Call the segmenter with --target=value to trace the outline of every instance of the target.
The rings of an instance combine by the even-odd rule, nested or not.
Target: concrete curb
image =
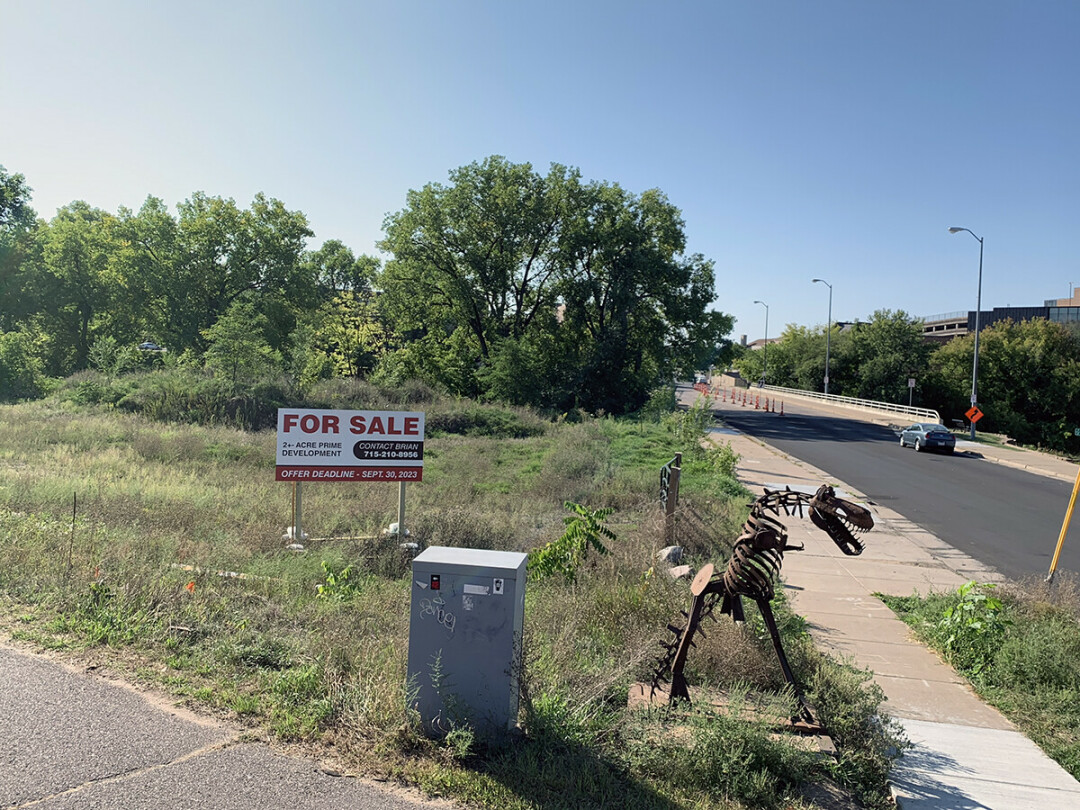
[[[970,457],[996,464],[1022,470],[1047,477],[1053,478],[1071,483],[1075,482],[1075,477],[1070,475],[1051,470],[1035,465],[1026,464],[986,455],[977,451],[968,451],[958,451]]]

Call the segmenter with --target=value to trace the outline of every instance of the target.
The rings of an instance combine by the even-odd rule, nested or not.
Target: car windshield
[[[925,428],[927,433],[949,433],[948,429],[944,426],[940,425],[926,425]]]

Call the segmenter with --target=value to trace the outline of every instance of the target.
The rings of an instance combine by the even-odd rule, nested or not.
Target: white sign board
[[[422,481],[425,414],[420,412],[358,411],[282,408],[278,410],[276,481]]]

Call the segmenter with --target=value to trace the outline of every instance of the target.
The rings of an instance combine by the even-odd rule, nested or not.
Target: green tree
[[[675,375],[686,376],[707,363],[734,323],[729,316],[707,309],[714,299],[714,265],[699,255],[684,256],[685,234],[680,212],[657,189],[634,195],[613,184],[596,183],[573,187],[562,242],[565,267],[559,290],[565,303],[564,327],[576,337],[579,399],[586,408],[616,411],[641,405],[654,385]]]
[[[315,284],[308,265],[303,262],[304,244],[312,234],[303,213],[288,211],[281,202],[258,193],[249,211],[240,210],[233,201],[198,193],[180,204],[173,283],[166,287],[167,306],[180,348],[205,349],[206,332],[241,295],[249,292],[256,311],[267,317],[267,339],[276,350],[284,347],[295,324],[296,310],[316,305]]]
[[[1008,320],[983,329],[980,338],[979,383],[978,399],[985,416],[979,423],[979,430],[1006,434],[1022,443],[1039,445],[1060,450],[1078,450],[1080,445],[1073,433],[1080,424],[1080,336],[1063,325],[1042,318],[1018,323]],[[944,345],[933,354],[931,365],[936,394],[943,413],[961,414],[969,407],[972,373],[974,336],[967,336]]]
[[[304,261],[307,273],[313,279],[322,300],[328,300],[345,291],[363,291],[370,290],[373,281],[379,270],[379,260],[373,257],[364,255],[357,258],[351,249],[338,240],[327,240],[318,250],[306,254]]]
[[[826,344],[824,327],[814,329],[794,324],[787,324],[776,343],[770,343],[767,352],[767,384],[811,391],[823,390]],[[764,372],[765,349],[742,351],[735,365],[745,380],[758,381]],[[843,366],[841,358],[833,356],[830,363],[831,389],[836,392],[836,381],[843,376]],[[833,352],[849,337],[834,327],[831,340]]]
[[[494,156],[449,172],[452,186],[430,183],[420,191],[408,191],[406,208],[387,217],[380,249],[394,253],[379,281],[386,295],[387,310],[406,327],[425,333],[462,327],[468,330],[482,358],[490,356],[492,342],[501,337],[522,337],[541,313],[555,309],[559,265],[556,247],[566,185],[577,181],[577,174],[554,164],[546,177],[535,173],[529,164],[512,164],[502,157]]]
[[[0,332],[0,401],[8,402],[23,399],[31,399],[41,396],[44,391],[45,379],[43,366],[39,357],[39,352],[34,349],[32,336],[22,331]]]
[[[357,376],[370,373],[390,347],[391,335],[381,311],[379,296],[372,285],[380,269],[379,259],[364,255],[357,257],[341,241],[329,240],[318,250],[306,256],[307,273],[315,280],[321,305],[307,321],[313,326],[309,343],[310,351],[324,354],[333,373],[343,376]]]
[[[103,325],[116,316],[113,305],[122,292],[112,260],[117,247],[115,217],[80,200],[60,209],[47,227],[38,229],[42,262],[37,291],[41,298],[47,331],[52,335],[54,343],[49,358],[49,373],[62,376],[88,367],[90,346],[99,335],[109,331]]]
[[[179,271],[178,222],[161,199],[149,196],[137,213],[122,208],[118,214],[118,232],[121,242],[116,260],[125,290],[123,305],[133,313],[128,319],[136,325],[134,338],[136,343],[148,340],[166,346],[172,351],[180,351],[194,344],[184,338],[185,311],[181,305],[189,293],[183,288],[184,278]]]
[[[280,369],[281,361],[280,355],[271,347],[264,333],[269,323],[266,317],[258,313],[253,303],[244,298],[233,303],[225,314],[203,333],[208,345],[205,355],[207,366],[215,375],[229,379],[234,394],[238,391],[241,385],[255,381],[260,377],[275,373]]]
[[[840,341],[835,355],[842,372],[839,376],[837,393],[876,401],[906,404],[909,394],[906,380],[914,374],[918,379],[926,369],[932,348],[923,338],[921,322],[901,310],[893,311],[885,309],[876,311],[870,321],[856,325],[851,331],[849,340]]]
[[[33,234],[36,224],[35,213],[30,206],[31,190],[26,184],[24,176],[20,174],[11,174],[0,164],[0,331],[13,330],[16,324],[27,312],[27,299],[24,293],[24,265],[33,249]]]
[[[657,382],[690,371],[714,357],[731,325],[730,317],[707,309],[713,300],[713,265],[700,256],[684,256],[685,238],[679,213],[658,190],[635,195],[606,183],[583,184],[577,171],[556,164],[543,176],[526,164],[512,164],[499,156],[451,171],[451,185],[430,184],[407,195],[407,208],[387,218],[381,248],[394,254],[378,281],[384,295],[383,310],[403,343],[380,367],[383,374],[411,368],[464,394],[477,392],[550,406],[575,406],[620,411],[640,405]]]

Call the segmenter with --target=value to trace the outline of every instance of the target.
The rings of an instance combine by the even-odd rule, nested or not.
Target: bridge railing
[[[788,396],[827,402],[834,405],[855,409],[880,411],[912,418],[908,421],[932,421],[939,424],[943,424],[940,414],[936,410],[912,407],[895,404],[864,399],[840,396],[777,386],[766,385],[760,389]]]

